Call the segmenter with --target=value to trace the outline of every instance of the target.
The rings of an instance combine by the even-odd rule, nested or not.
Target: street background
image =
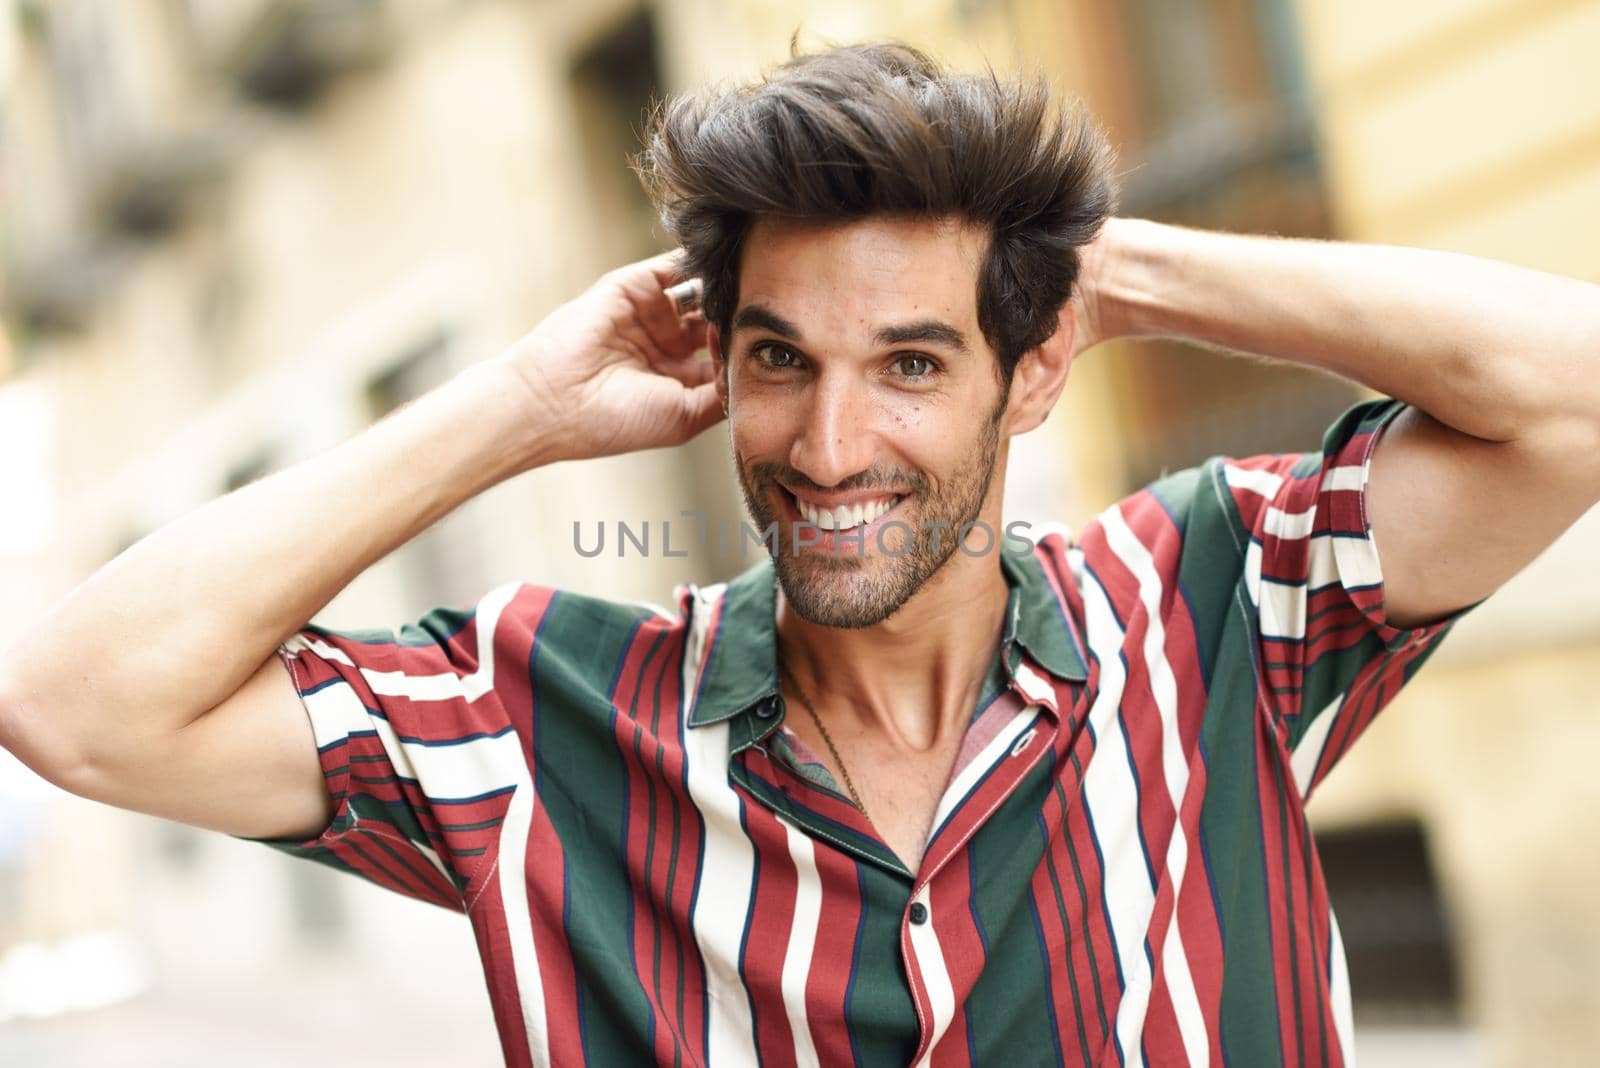
[[[0,644],[122,548],[211,498],[329,447],[514,339],[608,268],[666,247],[627,160],[651,96],[754,75],[802,47],[898,36],[962,68],[1039,66],[1097,113],[1120,153],[1127,214],[1232,230],[1407,244],[1474,253],[1600,282],[1600,4],[1589,0],[821,0],[590,0],[582,4],[495,0],[0,0]],[[1600,807],[1591,742],[1600,742],[1600,518],[1594,512],[1466,620],[1350,754],[1310,807],[1352,969],[1358,1048],[1366,1065],[1588,1065],[1600,1047],[1600,844],[1586,818]],[[467,920],[254,845],[63,795],[0,751],[0,1065],[490,1065],[501,1059]],[[362,576],[315,620],[333,627],[391,626],[518,579],[667,604],[674,583],[724,579],[748,562],[709,555],[583,559],[572,548],[572,523],[671,520],[687,507],[730,525],[743,516],[721,428],[684,448],[543,469],[494,488]],[[1158,475],[1213,455],[1307,450],[1361,390],[1334,377],[1163,343],[1106,345],[1080,361],[1055,415],[1014,447],[1006,517],[1076,526]]]

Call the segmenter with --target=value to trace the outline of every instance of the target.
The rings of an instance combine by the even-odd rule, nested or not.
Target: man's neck
[[[927,751],[963,735],[999,642],[1009,592],[996,554],[969,556],[958,550],[900,610],[876,626],[854,629],[824,627],[799,618],[778,589],[776,618],[779,654],[806,694],[834,717],[851,716],[854,722],[839,725],[877,735],[908,754]]]

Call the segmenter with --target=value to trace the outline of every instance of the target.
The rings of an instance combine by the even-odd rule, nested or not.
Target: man
[[[1351,1057],[1348,978],[1304,812],[1315,786],[1460,615],[1520,569],[1600,497],[1600,291],[1580,283],[1440,252],[1223,236],[1116,218],[1108,152],[1088,122],[1028,84],[949,76],[906,47],[877,45],[797,58],[757,88],[677,100],[656,117],[640,170],[684,251],[613,271],[515,345],[334,450],[223,497],[142,541],[82,585],[0,663],[0,741],[53,781],[87,797],[249,837],[470,915],[508,1064],[1343,1063]],[[390,633],[341,634],[305,622],[366,567],[486,487],[542,464],[681,443],[726,414],[741,489],[773,555],[723,587],[681,587],[673,615],[524,583]],[[1320,453],[1221,458],[1166,478],[1110,508],[1070,541],[1058,532],[1019,552],[971,545],[1000,530],[1008,440],[1045,420],[1078,353],[1098,341],[1159,334],[1299,361],[1348,376],[1398,399],[1359,404],[1327,430]],[[705,315],[680,316],[665,293],[695,275]]]

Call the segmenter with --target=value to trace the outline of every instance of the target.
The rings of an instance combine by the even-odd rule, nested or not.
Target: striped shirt
[[[316,839],[260,841],[469,916],[508,1065],[571,1065],[1108,1064],[1345,1064],[1352,1058],[1351,1004],[1343,950],[1304,810],[1308,797],[1459,616],[1407,631],[1386,624],[1379,562],[1363,507],[1369,455],[1400,401],[1357,404],[1326,431],[1321,452],[1213,459],[1155,482],[1103,512],[1074,537],[1053,531],[1026,554],[998,553],[1010,595],[1000,644],[918,870],[909,871],[788,729],[775,669],[774,570],[769,558],[724,585],[678,587],[674,613],[524,583],[493,590],[470,611],[438,611],[394,631],[351,633],[308,625],[280,649],[313,725],[336,815]]]

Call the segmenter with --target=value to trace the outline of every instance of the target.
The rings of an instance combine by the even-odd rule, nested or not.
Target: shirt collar
[[[766,557],[727,583],[721,600],[713,602],[711,647],[688,722],[690,729],[731,719],[730,752],[736,752],[768,736],[784,718],[777,677],[775,637],[776,574],[771,557]],[[1009,589],[1001,651],[1007,676],[1028,691],[1039,689],[1027,677],[1033,664],[1057,677],[1080,682],[1088,678],[1077,630],[1034,553],[1001,552],[1001,564]]]

